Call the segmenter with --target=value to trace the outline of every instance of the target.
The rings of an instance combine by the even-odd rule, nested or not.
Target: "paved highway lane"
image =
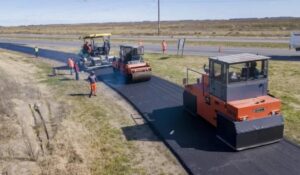
[[[235,152],[230,149],[215,137],[215,129],[202,119],[190,116],[183,110],[182,103],[182,95],[183,89],[177,85],[158,77],[154,77],[148,82],[129,84],[124,84],[121,76],[114,75],[112,69],[101,69],[96,72],[99,79],[114,89],[130,102],[140,113],[147,121],[152,128],[160,137],[177,157],[190,174],[202,174],[206,175],[223,174],[227,175],[237,174],[246,175],[250,174],[269,175],[280,175],[284,174],[295,175],[300,175],[300,148],[284,139],[278,143],[239,152]],[[42,49],[41,56],[65,62],[68,57],[77,55],[57,51]],[[25,53],[29,53],[34,49],[23,45],[0,43],[0,48],[4,48]],[[149,138],[143,137],[132,137],[127,133],[132,131],[139,132],[139,128],[143,127],[143,124],[130,127],[122,128],[124,134],[128,140],[146,140]],[[152,142],[158,140],[148,140]]]
[[[187,45],[184,54],[188,55],[207,56],[211,56],[224,55],[242,53],[250,53],[263,55],[270,56],[275,59],[300,60],[300,53],[293,50],[285,49],[280,49],[258,48],[233,47],[225,47],[221,48],[221,54],[219,51],[219,47],[213,46],[191,46]],[[40,40],[26,40],[10,39],[6,39],[0,38],[0,42],[5,43],[14,43],[21,44],[36,45],[40,47],[47,46],[45,47],[52,46],[57,46],[77,48],[79,49],[83,43],[80,41],[62,41]],[[145,52],[160,53],[161,49],[160,45],[154,44],[145,44]],[[169,45],[168,53],[173,54],[177,54],[177,46],[173,45]],[[113,48],[117,49],[120,43],[113,43],[112,46]]]

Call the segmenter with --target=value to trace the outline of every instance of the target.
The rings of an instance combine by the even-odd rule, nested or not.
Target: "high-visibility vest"
[[[143,46],[143,41],[139,41],[138,45],[141,46]]]
[[[163,50],[167,50],[167,42],[165,41],[163,42],[162,43],[162,48]]]

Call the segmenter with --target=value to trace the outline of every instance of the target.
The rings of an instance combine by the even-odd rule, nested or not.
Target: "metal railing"
[[[187,68],[186,75],[186,80],[185,84],[188,85],[189,83],[189,71],[192,72],[196,73],[200,75],[201,75],[200,78],[197,79],[197,80],[198,85],[201,81],[200,80],[202,79],[199,79],[203,77],[201,76],[205,74],[205,73],[200,72],[196,70],[189,68]]]

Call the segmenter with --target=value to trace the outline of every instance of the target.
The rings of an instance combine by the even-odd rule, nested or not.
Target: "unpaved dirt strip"
[[[28,63],[24,56],[12,54],[1,51],[0,67],[1,73],[0,79],[1,83],[1,110],[0,115],[1,125],[0,129],[1,133],[5,133],[5,138],[1,137],[0,152],[0,172],[7,175],[46,174],[69,174],[67,167],[71,164],[66,161],[62,161],[68,159],[68,155],[58,156],[51,148],[56,146],[55,140],[65,128],[58,129],[63,123],[63,118],[66,117],[65,105],[51,98],[50,89],[44,85],[39,83],[36,75],[40,70],[32,64]],[[89,170],[87,168],[83,168],[77,173],[82,174],[88,174]],[[63,141],[63,145],[68,145],[71,140],[67,139]],[[77,134],[76,129],[72,133]],[[77,150],[68,150],[73,151],[77,152]]]

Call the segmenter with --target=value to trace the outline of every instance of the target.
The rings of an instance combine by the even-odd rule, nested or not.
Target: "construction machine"
[[[292,32],[290,37],[290,41],[289,48],[291,49],[295,49],[296,51],[300,51],[300,32]]]
[[[120,48],[120,56],[119,58],[115,58],[112,64],[113,68],[115,72],[119,72],[124,75],[126,79],[128,82],[147,81],[151,79],[151,69],[150,65],[143,60],[144,48],[143,46],[135,46],[121,45]]]
[[[246,54],[238,54],[234,55],[213,57],[209,58],[209,68],[204,67],[205,73],[189,69],[187,71],[187,77],[183,79],[184,86],[183,99],[184,108],[193,115],[200,116],[216,128],[216,134],[219,139],[237,151],[277,142],[283,138],[284,123],[281,111],[281,101],[268,93],[268,75],[269,57],[244,53]],[[189,77],[192,72],[196,72],[198,78],[196,83],[189,83]]]
[[[91,66],[104,67],[111,66],[114,56],[109,56],[110,50],[110,40],[111,34],[109,33],[103,33],[99,34],[92,34],[81,37],[80,37],[83,41],[84,42],[80,53],[81,61],[82,64],[86,67],[93,67]]]

